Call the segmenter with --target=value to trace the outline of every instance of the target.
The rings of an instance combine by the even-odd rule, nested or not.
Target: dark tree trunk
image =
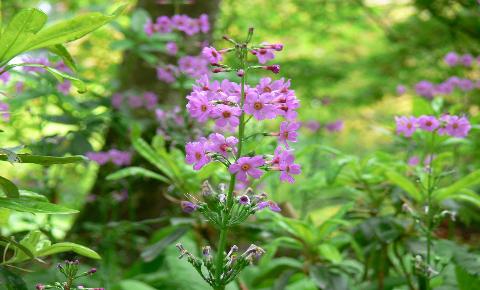
[[[145,179],[119,181],[128,186],[129,194],[129,200],[116,206],[114,202],[88,202],[77,218],[71,231],[71,235],[79,235],[85,239],[89,239],[89,230],[83,225],[90,223],[107,222],[117,220],[142,220],[166,215],[172,207],[172,203],[164,198],[164,193],[167,185],[161,184],[157,181]],[[185,97],[179,95],[178,91],[174,91],[157,79],[155,70],[132,52],[126,51],[121,65],[118,72],[118,80],[120,84],[120,91],[153,91],[159,94],[159,104],[168,102],[172,95],[177,99]],[[180,5],[180,14],[186,14],[192,17],[197,17],[203,13],[209,14],[211,30],[206,36],[206,41],[211,39],[220,0],[197,0],[194,4]],[[105,134],[106,141],[103,152],[113,148],[128,148],[128,128],[122,127],[120,117],[116,114]],[[107,165],[100,167],[95,184],[90,193],[99,200],[104,200],[110,196],[112,191],[119,188],[119,182],[106,181],[105,177],[119,168]],[[137,7],[147,10],[153,18],[163,15],[175,15],[175,5],[159,5],[155,0],[140,0]],[[138,155],[133,161],[134,165],[156,170]],[[152,127],[144,132],[143,137],[148,141],[154,136],[156,128]]]

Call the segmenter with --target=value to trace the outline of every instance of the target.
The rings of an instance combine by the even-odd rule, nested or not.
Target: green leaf
[[[17,187],[14,183],[9,180],[5,178],[0,176],[0,186],[8,198],[18,198],[19,196],[19,191]]]
[[[338,249],[334,246],[330,244],[325,243],[320,245],[319,245],[318,249],[320,256],[331,262],[336,264],[341,262],[342,260],[342,256]]]
[[[323,266],[316,265],[312,265],[309,270],[310,276],[311,278],[320,289],[337,290],[347,290],[349,289],[348,285],[348,281],[345,276],[337,273],[332,272],[327,268]]]
[[[1,289],[10,290],[28,290],[26,283],[23,281],[21,277],[9,271],[6,267],[2,266],[0,266],[0,286],[5,285],[3,286],[7,288],[3,288]]]
[[[146,261],[148,262],[153,260],[168,246],[179,239],[181,237],[188,232],[188,228],[186,227],[181,227],[174,230],[168,235],[167,236],[156,243],[148,247],[141,253],[141,257]]]
[[[106,177],[107,180],[116,180],[125,178],[131,176],[139,176],[153,178],[159,180],[163,182],[168,183],[170,182],[170,180],[163,176],[152,171],[139,167],[128,167],[123,169],[122,169],[115,172],[111,174]]]
[[[24,255],[22,256],[28,257],[32,259],[35,257],[30,248],[25,246],[24,244],[17,242],[11,238],[4,237],[0,236],[0,241],[2,241],[6,243],[11,245],[11,247],[14,247],[20,250],[22,252],[17,252],[17,256],[20,255]]]
[[[61,57],[63,61],[72,71],[76,72],[77,70],[76,64],[73,58],[65,47],[61,44],[59,44],[52,46],[48,47],[48,50],[53,53]]]
[[[140,138],[136,138],[132,140],[132,143],[137,152],[148,161],[155,166],[164,174],[169,178],[173,180],[174,176],[173,172],[170,170],[168,165],[147,142]]]
[[[94,251],[84,246],[78,244],[67,242],[57,243],[42,249],[35,254],[39,257],[47,256],[59,253],[66,252],[74,252],[82,256],[93,259],[101,259],[100,255]]]
[[[422,200],[422,196],[421,194],[415,185],[415,184],[405,177],[404,176],[393,171],[387,171],[385,174],[390,181],[401,188],[417,201],[421,201]]]
[[[158,290],[140,281],[136,280],[132,280],[128,279],[130,280],[124,280],[119,283],[120,288],[123,290],[133,290],[131,289],[140,290]]]
[[[434,192],[433,196],[437,201],[441,201],[448,198],[452,198],[456,195],[462,193],[462,189],[468,188],[476,185],[480,184],[480,168],[479,170],[474,171],[462,178],[458,180],[449,186],[445,187]]]
[[[36,213],[47,214],[69,214],[78,213],[78,211],[71,209],[55,204],[42,201],[35,198],[21,196],[18,198],[10,198],[0,197],[0,208],[5,208],[17,211],[24,212]]]
[[[455,270],[456,278],[458,285],[458,289],[461,290],[477,290],[479,285],[480,285],[480,277],[470,274],[462,268],[456,265]]]
[[[32,163],[42,165],[64,164],[75,163],[81,162],[87,160],[85,157],[81,156],[56,157],[52,156],[28,155],[30,154],[19,154],[16,156],[20,159],[21,163]],[[9,158],[5,155],[0,155],[0,161],[7,161]]]
[[[47,15],[38,9],[23,9],[14,16],[3,32],[0,38],[0,66],[3,66],[14,57],[24,51],[28,45],[29,40],[33,38],[36,33],[42,29],[47,20]]]
[[[97,29],[111,21],[121,14],[125,9],[127,5],[122,5],[111,15],[106,15],[96,12],[90,13],[83,15],[77,16],[72,19],[59,22],[42,30],[33,37],[28,44],[27,49],[30,50],[52,46],[69,42],[76,40]]]

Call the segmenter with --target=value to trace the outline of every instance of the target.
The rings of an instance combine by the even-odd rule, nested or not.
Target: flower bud
[[[87,274],[91,275],[97,272],[97,269],[95,268],[90,269],[87,273]]]
[[[269,65],[271,66],[267,66],[264,68],[271,71],[275,74],[278,74],[280,71],[280,66],[278,65]]]
[[[244,71],[245,70],[241,69],[237,71],[237,76],[242,77],[244,76]]]
[[[194,212],[197,208],[198,206],[195,204],[189,201],[182,201],[181,204],[182,210],[186,213],[190,213]]]
[[[36,290],[44,290],[45,288],[46,287],[42,284],[37,284],[36,286]]]

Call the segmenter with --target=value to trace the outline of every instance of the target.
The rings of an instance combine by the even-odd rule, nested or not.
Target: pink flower
[[[156,107],[158,99],[157,95],[155,93],[151,92],[145,92],[143,96],[144,104],[145,102],[145,107],[150,110],[152,110]]]
[[[120,109],[121,105],[122,105],[123,99],[122,95],[118,93],[117,93],[113,95],[111,101],[112,106],[116,109]]]
[[[244,108],[245,112],[254,116],[258,120],[271,119],[275,118],[276,115],[274,110],[274,106],[270,103],[273,99],[273,95],[269,93],[260,94],[254,93],[247,93]]]
[[[184,27],[183,30],[187,35],[191,36],[198,33],[200,30],[199,24],[197,20],[189,18],[187,21],[187,23]]]
[[[126,151],[121,151],[117,149],[112,149],[107,152],[107,153],[111,161],[118,166],[126,166],[131,164],[132,155],[130,152]]]
[[[174,66],[172,65],[168,65],[164,67],[157,67],[157,78],[167,83],[171,83],[175,82],[176,78],[176,74],[178,73],[178,69]]]
[[[183,31],[187,30],[187,26],[189,23],[190,19],[191,18],[186,15],[174,15],[171,20],[173,27],[181,31]]]
[[[252,53],[257,56],[259,63],[264,64],[270,60],[274,59],[275,57],[275,56],[271,49],[261,48],[260,49],[254,50],[252,50]]]
[[[408,165],[413,167],[418,165],[420,161],[418,156],[413,156],[409,158],[407,162]]]
[[[297,164],[294,163],[295,159],[295,158],[287,149],[280,154],[279,161],[279,168],[281,171],[280,176],[280,180],[285,182],[294,183],[295,181],[294,177],[291,175],[297,175],[301,173],[301,166]]]
[[[87,152],[86,155],[86,157],[92,161],[93,161],[100,165],[104,165],[105,164],[110,160],[110,155],[109,157],[108,153],[102,152]]]
[[[210,30],[210,26],[209,19],[207,14],[201,14],[199,18],[198,19],[199,27],[201,31],[201,32],[206,33]]]
[[[302,125],[298,122],[282,122],[280,125],[280,129],[278,137],[279,142],[283,143],[286,147],[286,148],[290,148],[287,141],[293,142],[297,142],[297,138],[298,134],[297,131],[300,127]]]
[[[414,117],[410,117],[402,116],[400,117],[395,117],[396,124],[397,128],[397,134],[402,134],[406,137],[409,137],[416,131],[417,127],[417,119]]]
[[[178,47],[176,43],[177,42],[167,42],[166,47],[167,54],[172,55],[176,55],[178,51]]]
[[[337,132],[339,132],[343,130],[344,125],[344,121],[342,120],[336,120],[336,121],[329,123],[326,124],[325,127],[330,133]]]
[[[275,98],[274,102],[276,106],[276,111],[279,115],[283,116],[287,119],[289,120],[293,120],[297,118],[298,114],[296,111],[300,104],[293,91],[289,90],[288,89],[288,93],[282,94]]]
[[[6,122],[10,121],[10,117],[11,117],[9,110],[10,107],[9,106],[7,103],[4,103],[0,102],[0,115],[5,122]]]
[[[226,105],[221,104],[216,106],[213,113],[213,117],[216,118],[215,124],[220,127],[224,127],[228,124],[233,127],[237,127],[239,124],[239,118],[241,114],[241,109],[237,107]]]
[[[453,137],[462,138],[466,137],[471,129],[471,125],[467,118],[463,116],[461,117],[455,116],[445,115],[441,117],[441,120],[446,123],[438,131],[439,135],[443,135],[447,134]]]
[[[156,19],[156,22],[153,26],[153,31],[156,32],[163,33],[161,34],[170,33],[172,30],[172,23],[169,17],[167,16],[161,16]]]
[[[72,86],[70,81],[68,79],[57,85],[57,90],[61,92],[62,94],[67,95],[69,94],[71,86]]]
[[[202,138],[200,141],[196,142],[190,142],[186,144],[186,160],[187,164],[194,164],[193,169],[196,170],[200,170],[204,165],[208,164],[211,160],[209,156],[207,154],[207,146],[205,138]]]
[[[220,63],[223,59],[221,53],[218,52],[215,48],[210,46],[211,47],[204,47],[202,51],[202,55],[212,64],[216,64]]]
[[[208,74],[209,70],[208,69],[208,61],[202,57],[189,56],[185,56],[181,58],[180,58],[178,62],[178,66],[180,71],[188,75],[188,76],[196,78],[196,77],[200,77],[206,74]]]
[[[401,96],[401,95],[405,94],[406,90],[406,87],[403,85],[397,85],[396,89],[397,95]]]
[[[5,72],[1,74],[0,77],[0,81],[2,81],[5,85],[10,79],[10,74],[7,72]],[[1,71],[4,68],[0,68]]]
[[[232,136],[226,138],[222,135],[217,133],[212,133],[209,137],[209,143],[208,148],[210,151],[218,153],[222,155],[226,158],[228,158],[228,154],[230,150],[232,152],[235,153],[236,151],[236,144],[238,143],[238,139]]]
[[[262,210],[268,207],[271,210],[275,212],[280,212],[281,210],[281,208],[275,202],[271,201],[261,201],[263,202],[259,202],[256,206],[256,209],[257,211]]]
[[[213,106],[208,99],[205,92],[192,92],[187,98],[189,101],[186,106],[189,113],[192,117],[196,119],[200,122],[204,122],[208,120],[208,119],[212,114],[214,110]]]
[[[262,156],[255,156],[253,157],[242,157],[238,159],[236,163],[232,164],[229,168],[230,173],[235,174],[237,179],[241,181],[246,181],[248,175],[256,179],[260,178],[263,175],[263,171],[257,168],[265,164],[265,161]]]
[[[431,116],[423,115],[418,118],[418,125],[420,129],[431,132],[438,128],[440,124],[438,120],[435,117]]]
[[[128,105],[132,108],[138,108],[142,107],[143,103],[143,98],[139,96],[133,95],[128,98]]]
[[[456,66],[459,61],[459,57],[457,53],[453,52],[450,52],[446,54],[444,58],[444,62],[449,66]]]

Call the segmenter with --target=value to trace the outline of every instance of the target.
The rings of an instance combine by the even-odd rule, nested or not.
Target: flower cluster
[[[141,95],[131,95],[127,96],[117,93],[112,96],[111,101],[112,106],[116,109],[120,109],[124,103],[128,105],[129,108],[135,109],[144,108],[148,110],[153,110],[156,108],[158,101],[158,97],[155,93],[151,92],[145,92]]]
[[[128,151],[121,151],[117,149],[112,149],[106,152],[87,152],[86,154],[87,158],[88,158],[93,161],[100,165],[104,165],[109,162],[111,162],[116,165],[119,166],[127,166],[131,164],[132,157],[132,153]]]
[[[37,284],[35,288],[36,290],[55,289],[64,290],[62,289],[94,290],[105,290],[105,288],[93,288],[85,287],[81,285],[75,287],[73,284],[79,278],[91,276],[97,272],[97,268],[92,268],[87,271],[82,273],[78,273],[79,271],[79,261],[77,260],[72,261],[66,260],[64,265],[60,264],[57,265],[57,269],[62,273],[65,278],[66,282],[56,282],[50,285]]]
[[[208,74],[208,63],[206,59],[201,56],[184,56],[179,59],[177,66],[171,64],[159,66],[156,68],[157,72],[157,78],[162,81],[168,83],[173,83],[182,74],[192,78],[197,78],[203,75]]]
[[[149,36],[156,34],[154,33],[163,34],[170,33],[176,30],[183,32],[187,35],[191,36],[200,33],[207,33],[210,29],[210,25],[209,20],[207,14],[203,14],[196,18],[192,18],[186,15],[180,14],[182,15],[175,15],[171,17],[165,16],[159,16],[154,23],[150,18],[145,25],[144,28],[145,33]]]
[[[475,81],[465,78],[461,78],[453,76],[443,82],[436,84],[429,81],[423,80],[419,82],[415,85],[415,92],[419,95],[424,97],[428,99],[432,99],[435,95],[449,95],[457,88],[465,93],[474,89],[480,89],[480,81]]]
[[[444,61],[447,65],[452,67],[461,65],[466,67],[470,67],[474,64],[475,60],[475,57],[470,54],[466,54],[460,55],[455,52],[448,52],[444,57]],[[477,56],[476,61],[479,65],[480,63],[480,56]]]
[[[410,137],[419,129],[425,131],[438,133],[439,136],[447,135],[459,138],[465,138],[468,134],[471,128],[471,124],[465,116],[458,116],[444,115],[439,118],[433,116],[423,115],[417,118],[412,116],[408,117],[404,116],[395,117],[397,134],[402,134],[406,137]]]

